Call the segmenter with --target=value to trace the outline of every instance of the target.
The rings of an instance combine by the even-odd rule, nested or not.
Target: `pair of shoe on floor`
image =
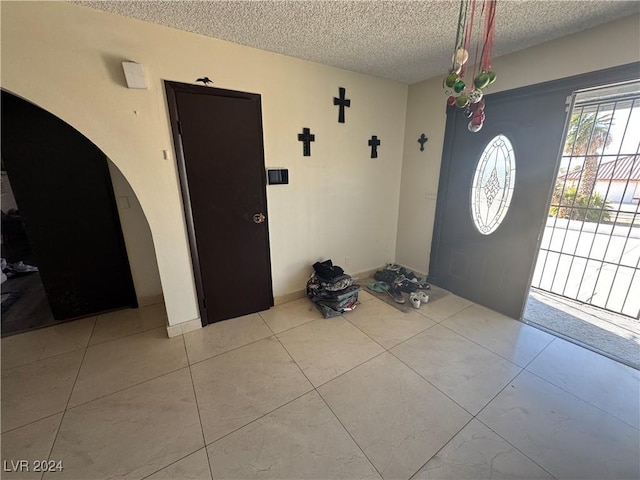
[[[429,299],[429,295],[428,295],[423,291],[419,291],[415,292],[412,292],[409,297],[409,299],[413,307],[417,309],[418,308],[423,304],[424,304],[428,303]]]

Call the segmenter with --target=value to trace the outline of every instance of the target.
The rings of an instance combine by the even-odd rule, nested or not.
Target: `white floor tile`
[[[520,372],[521,368],[497,355],[442,326],[438,325],[392,349],[392,353],[468,411],[475,415],[503,388]]]
[[[6,433],[2,434],[1,442],[2,446],[2,479],[40,479],[42,475],[42,469],[38,469],[38,462],[49,459],[49,455],[62,418],[62,413],[60,413],[29,424]],[[20,462],[27,461],[26,468]]]
[[[2,371],[2,431],[4,432],[61,412],[65,410],[75,380],[78,374],[84,351],[80,350],[10,369]]]
[[[368,301],[376,299],[376,297],[367,291],[366,292],[366,287],[363,286],[363,289],[358,292],[358,299],[361,303],[368,302]]]
[[[162,327],[166,328],[167,322],[167,315],[165,305],[162,303],[139,308],[124,309],[104,314],[98,316],[93,334],[91,335],[90,345],[94,345],[126,336]]]
[[[375,358],[319,388],[319,392],[376,468],[385,479],[408,479],[470,420],[470,415],[388,352]]]
[[[192,367],[192,374],[206,442],[208,444],[313,389],[313,387],[274,336],[201,362]]]
[[[160,328],[143,333],[129,336],[96,345],[88,348],[70,400],[70,406],[76,406],[83,403],[151,379],[186,366],[187,361],[183,338],[180,336],[172,338],[167,338],[166,328]]]
[[[524,480],[550,480],[554,478],[503,439],[477,420],[473,420],[459,433],[414,476],[412,480]]]
[[[592,404],[636,428],[640,428],[640,372],[632,368],[561,339],[556,339],[528,366],[527,370]]]
[[[203,448],[146,478],[146,480],[211,480],[211,473],[206,450]]]
[[[281,342],[315,387],[328,381],[384,351],[385,350],[343,318],[336,317],[329,319],[319,319],[293,329],[284,332],[278,335]]]
[[[550,343],[555,337],[539,330],[486,308],[478,305],[473,306],[456,314],[444,321],[443,325],[518,365],[524,367]]]
[[[208,447],[210,463],[214,478],[235,479],[357,479],[380,479],[379,475],[315,391],[309,393],[266,416],[219,440]]]
[[[2,370],[7,369],[70,352],[86,348],[96,321],[96,317],[92,317],[64,323],[42,329],[3,338],[1,342]]]
[[[625,423],[607,414],[533,374],[524,371],[481,412],[477,418],[555,477],[566,479],[634,479],[640,477],[640,464],[637,457],[640,447],[639,431]]]
[[[190,364],[192,364],[273,335],[271,331],[258,313],[218,322],[188,333],[184,337]]]
[[[275,334],[286,330],[303,324],[316,319],[322,318],[322,314],[308,298],[304,298],[273,307],[271,309],[261,312],[260,315],[269,326]]]
[[[444,297],[421,306],[417,312],[437,322],[440,322],[461,311],[467,308],[473,304],[472,302],[461,297],[451,294],[449,294]]]
[[[45,479],[149,478],[153,479],[272,478],[408,478],[418,471],[414,478],[532,478],[593,479],[640,478],[639,372],[450,294],[406,315],[363,291],[357,309],[340,317],[325,320],[307,299],[216,324],[168,340],[163,307],[121,311],[2,339],[2,460],[58,459],[64,461],[64,471],[44,475]],[[41,478],[33,472],[3,472],[2,478]]]
[[[186,368],[68,410],[65,415],[50,458],[64,460],[64,471],[44,475],[46,479],[69,479],[142,478],[161,469],[203,447],[204,443],[189,370]]]
[[[375,301],[361,305],[355,310],[347,314],[343,317],[364,332],[382,346],[388,349],[409,338],[435,325],[433,321],[415,312],[405,313],[394,308],[381,301]]]

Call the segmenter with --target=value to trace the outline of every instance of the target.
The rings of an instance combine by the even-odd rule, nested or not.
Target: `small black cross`
[[[344,108],[346,107],[350,108],[350,99],[345,99],[346,92],[345,88],[339,86],[339,97],[334,97],[333,101],[335,105],[339,105],[339,114],[338,123],[345,123],[345,112]]]
[[[303,133],[298,134],[298,140],[303,142],[303,156],[311,156],[311,146],[310,142],[315,142],[315,135],[310,133],[310,128],[303,128]]]
[[[424,151],[424,145],[428,140],[428,139],[423,132],[418,140],[417,140],[420,145],[420,151]]]
[[[371,148],[371,158],[377,158],[378,156],[377,152],[377,148],[381,143],[377,136],[373,135],[371,139],[368,142],[368,144]]]

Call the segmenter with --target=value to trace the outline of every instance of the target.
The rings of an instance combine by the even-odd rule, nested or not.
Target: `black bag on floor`
[[[345,312],[352,310],[359,304],[358,297],[358,293],[361,287],[355,283],[352,277],[344,273],[343,269],[332,264],[331,259],[324,262],[318,262],[313,265],[314,273],[307,282],[306,291],[308,297],[316,306],[321,312],[325,318],[329,318],[340,315]]]

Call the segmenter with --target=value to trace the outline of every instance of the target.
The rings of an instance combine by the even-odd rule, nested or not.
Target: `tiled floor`
[[[407,315],[364,292],[361,306],[342,317],[324,320],[306,298],[169,339],[163,326],[166,321],[161,305],[120,312],[2,339],[2,478],[89,479],[122,478],[177,479],[261,478],[520,479],[636,479],[640,477],[640,376],[639,372],[450,294]],[[63,472],[33,472],[36,460],[63,461]],[[30,472],[12,472],[20,460],[27,460]]]

